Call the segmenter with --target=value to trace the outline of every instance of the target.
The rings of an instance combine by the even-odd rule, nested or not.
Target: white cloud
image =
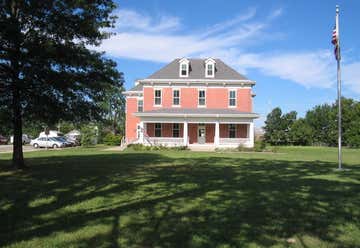
[[[221,24],[217,24],[203,32],[179,34],[172,34],[173,30],[180,27],[179,18],[162,16],[158,20],[131,10],[117,11],[118,19],[116,26],[117,33],[109,39],[105,40],[100,47],[96,49],[103,50],[113,56],[120,57],[161,62],[167,62],[177,57],[192,56],[197,56],[202,53],[206,53],[212,50],[216,50],[228,48],[240,44],[244,46],[251,44],[255,39],[260,37],[262,30],[266,27],[266,23],[248,22],[256,13],[255,9],[249,11],[244,15],[236,17]]]
[[[239,55],[238,60],[233,63],[238,67],[248,69],[252,68],[259,69],[264,74],[281,78],[281,79],[290,80],[309,88],[311,87],[328,88],[332,86],[334,82],[334,71],[332,67],[333,63],[332,55],[327,51],[318,51],[316,52],[279,53],[265,54],[247,54]]]
[[[117,11],[118,19],[116,25],[116,34],[109,39],[104,41],[101,46],[95,49],[104,51],[113,56],[118,57],[161,62],[168,62],[175,58],[182,57],[218,57],[233,66],[241,73],[245,73],[250,69],[255,69],[266,75],[294,82],[308,88],[329,88],[334,86],[336,82],[335,63],[332,52],[325,50],[285,52],[279,51],[252,53],[247,52],[248,48],[271,37],[275,37],[272,22],[284,13],[282,8],[271,11],[268,15],[256,20],[256,9],[252,8],[241,15],[195,32],[182,29],[180,18],[168,15],[152,16],[131,10],[121,10]],[[360,94],[360,62],[344,64],[343,76],[344,85],[353,91]]]
[[[273,19],[278,17],[282,15],[283,11],[283,9],[281,8],[277,8],[279,9],[276,9],[270,13],[268,17],[269,19]]]
[[[256,8],[249,8],[247,12],[248,13],[242,14],[244,15],[239,15],[233,18],[234,19],[227,20],[223,22],[215,24],[202,34],[202,37],[206,37],[222,31],[227,30],[232,27],[233,27],[238,24],[249,20],[253,18],[256,14]]]
[[[166,15],[162,15],[157,17],[151,17],[147,15],[141,14],[135,11],[126,9],[122,9],[115,12],[115,15],[119,18],[117,18],[115,26],[117,31],[138,31],[150,33],[154,32],[155,33],[163,32],[168,31],[174,31],[180,27],[180,18]]]
[[[343,66],[342,75],[344,84],[348,87],[353,91],[359,94],[360,94],[360,62],[356,62],[354,63],[346,64]]]

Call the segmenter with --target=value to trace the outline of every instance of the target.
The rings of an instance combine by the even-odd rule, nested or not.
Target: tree
[[[85,1],[61,0],[27,1],[11,0],[0,1],[0,106],[4,106],[11,111],[10,115],[14,135],[13,158],[13,166],[17,168],[25,168],[21,143],[23,118],[40,120],[50,124],[55,124],[59,119],[77,121],[99,119],[103,114],[103,110],[98,103],[104,100],[106,89],[116,86],[121,87],[120,75],[115,68],[116,64],[111,60],[105,58],[103,54],[89,49],[100,44],[103,39],[109,37],[109,33],[104,30],[113,26],[115,18],[110,14],[116,5],[110,0],[89,0]]]
[[[326,104],[316,106],[311,110],[306,113],[305,119],[307,124],[312,128],[313,132],[313,143],[321,145],[337,145],[337,114],[333,106]]]
[[[351,147],[360,147],[360,102],[355,101],[352,99],[342,98],[342,122],[343,142],[344,144]],[[334,107],[337,111],[337,104],[334,104]]]
[[[280,126],[282,113],[281,109],[278,107],[274,109],[273,108],[272,112],[267,115],[267,120],[266,118],[265,124],[264,131],[265,129],[264,140],[267,142],[271,144],[280,144],[281,142],[282,137],[281,130]]]
[[[290,144],[291,142],[291,129],[293,125],[296,121],[297,116],[297,112],[296,111],[292,111],[288,113],[283,115],[281,119],[281,129],[283,133],[283,138],[282,136],[283,141],[282,144]]]
[[[271,113],[267,115],[267,118],[265,122],[265,128],[264,126],[265,133],[264,137],[265,141],[271,144],[276,145],[282,145],[289,144],[290,140],[289,132],[292,125],[295,122],[297,114],[294,110],[286,114],[282,115],[282,113],[281,109],[277,107],[277,108],[273,109]]]
[[[103,126],[108,127],[112,132],[115,135],[119,133],[124,136],[125,114],[125,98],[123,94],[124,88],[115,86],[110,88],[106,91],[105,98],[101,105],[104,110],[103,122]],[[122,73],[121,75],[121,82],[123,82]]]
[[[306,123],[305,119],[300,118],[293,123],[291,127],[289,135],[290,143],[294,145],[308,145],[312,144],[313,132],[311,126]]]

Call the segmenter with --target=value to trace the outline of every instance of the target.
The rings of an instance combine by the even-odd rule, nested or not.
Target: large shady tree
[[[121,87],[121,74],[116,71],[114,61],[104,58],[103,54],[89,49],[100,44],[102,40],[110,36],[106,31],[114,24],[114,17],[110,14],[116,5],[110,0],[0,0],[0,106],[2,113],[6,113],[7,119],[11,120],[14,135],[13,158],[13,167],[18,168],[25,168],[22,147],[22,127],[23,119],[34,119],[48,123],[54,123],[60,119],[76,121],[92,120],[103,116],[102,108],[98,103],[104,101],[107,89],[117,86]]]

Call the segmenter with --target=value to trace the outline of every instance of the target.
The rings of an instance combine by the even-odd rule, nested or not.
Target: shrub
[[[171,147],[163,145],[151,146],[146,146],[142,144],[131,144],[127,146],[129,147],[127,148],[131,148],[136,151],[178,151],[187,150],[189,149],[185,146],[179,146]]]
[[[82,135],[81,136],[81,145],[85,147],[88,147],[96,145],[97,138],[96,133],[94,129],[94,127],[90,126],[84,126],[81,130]]]
[[[273,153],[277,153],[279,151],[279,147],[277,146],[273,146],[272,145],[271,150]]]
[[[244,146],[241,144],[237,147],[237,149],[235,150],[242,152],[247,152],[254,151],[254,148],[248,148]]]
[[[106,145],[113,146],[117,146],[121,144],[121,138],[123,138],[119,135],[115,135],[112,133],[107,133],[103,138],[103,143]]]
[[[265,151],[266,147],[266,143],[262,140],[257,140],[256,142],[255,140],[254,147],[254,151],[259,152]]]

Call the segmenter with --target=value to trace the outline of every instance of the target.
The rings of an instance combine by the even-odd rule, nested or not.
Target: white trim
[[[218,117],[216,118],[223,117],[228,117],[239,118],[237,117],[244,118],[248,118],[255,119],[260,117],[258,114],[254,113],[249,113],[229,114],[204,114],[196,113],[192,114],[176,113],[149,113],[144,112],[140,113],[134,113],[135,116],[140,117],[187,117]]]
[[[197,143],[200,144],[206,144],[206,125],[203,123],[199,123],[197,126]],[[205,136],[204,137],[204,143],[199,143],[199,130],[201,129],[205,130],[204,131]],[[205,125],[200,125],[200,124],[204,124]]]
[[[217,122],[219,122],[219,124],[228,124],[232,123],[237,124],[248,124],[253,122],[253,118],[239,117],[233,118],[235,117],[223,117],[219,118],[209,117],[186,117],[188,118],[180,117],[141,117],[141,121],[143,121],[147,123],[175,123],[173,122],[182,123],[209,123],[213,124]]]
[[[155,122],[154,127],[154,137],[158,138],[162,137],[163,131],[163,126],[161,122]],[[160,136],[156,136],[156,124],[160,124]]]
[[[206,89],[204,88],[198,88],[197,93],[197,102],[198,108],[206,108],[207,104],[207,98]],[[205,103],[204,105],[200,105],[199,103],[200,97],[199,95],[200,91],[204,91],[205,93],[205,98],[204,96]]]
[[[206,59],[205,62],[206,63],[216,63],[216,61],[212,58],[210,57]]]
[[[205,63],[205,77],[208,78],[214,78],[215,76],[215,61],[212,59],[210,58],[206,60]],[[209,75],[208,72],[208,65],[211,65],[212,67],[212,75]]]
[[[127,96],[126,99],[143,99],[143,97],[141,96]]]
[[[182,123],[175,122],[171,125],[172,129],[172,138],[182,138],[184,137],[180,137],[180,128],[181,130],[180,125]],[[178,128],[178,132],[179,136],[178,137],[174,137],[174,126],[175,124],[179,125]]]
[[[161,88],[154,88],[153,95],[154,96],[153,101],[153,106],[156,107],[162,107],[162,102],[163,96],[162,92],[163,93]],[[160,91],[160,104],[156,104],[156,91]]]
[[[237,127],[235,123],[231,123],[227,124],[228,126],[228,137],[226,138],[233,139],[237,138]],[[235,125],[235,137],[230,137],[230,127],[231,125]]]
[[[155,87],[158,88],[169,88],[176,89],[193,88],[197,88],[195,89],[202,88],[207,88],[218,89],[222,89],[231,87],[231,89],[251,89],[251,87],[247,86],[232,86],[234,85],[228,86],[219,86],[207,85],[205,84],[203,85],[194,86],[182,85],[171,86],[167,85],[156,85]],[[144,85],[144,88],[155,88],[153,87],[155,86],[149,85]]]
[[[238,101],[237,96],[237,89],[231,88],[229,88],[228,91],[228,107],[231,108],[237,108],[237,99]],[[235,91],[235,104],[234,106],[230,105],[230,93],[231,91]]]
[[[188,136],[188,125],[187,121],[184,121],[183,124],[183,138],[184,146],[187,146],[188,144],[189,137]]]
[[[139,101],[142,101],[142,111],[140,111],[143,112],[144,110],[144,100],[141,98],[142,99],[138,98],[136,104],[137,102],[137,112],[140,112],[139,110]]]
[[[127,97],[132,96],[141,95],[144,93],[141,91],[126,91],[122,93],[123,95]]]
[[[172,88],[172,107],[181,107],[181,89],[177,87],[176,88]],[[174,105],[174,91],[178,91],[179,93],[179,98],[178,96],[179,100],[179,104],[178,105]]]
[[[219,145],[220,135],[220,125],[219,121],[216,121],[215,124],[215,132],[214,139],[214,143],[216,146]]]
[[[224,83],[222,82],[229,83],[238,83],[256,84],[256,81],[250,80],[241,80],[223,79],[203,79],[199,78],[201,79],[142,79],[137,81],[140,82],[170,82],[174,83],[181,82],[211,82]]]
[[[185,58],[184,58],[180,60],[179,63],[179,77],[188,77],[189,75],[189,60],[188,60]],[[186,67],[186,75],[182,75],[182,65],[185,65]]]

